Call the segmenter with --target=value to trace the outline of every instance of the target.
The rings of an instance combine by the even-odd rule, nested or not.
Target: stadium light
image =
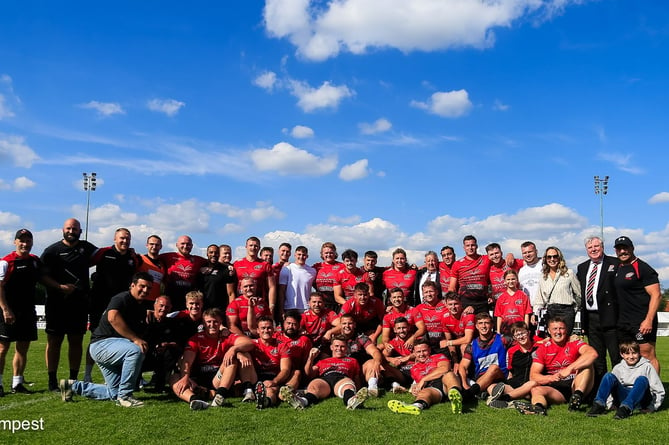
[[[95,172],[92,172],[90,175],[85,172],[83,174],[83,185],[84,189],[87,193],[86,217],[85,230],[85,240],[87,240],[89,220],[90,202],[90,193],[96,190],[97,181]]]
[[[610,177],[608,175],[601,178],[597,175],[595,175],[594,178],[595,194],[600,196],[600,237],[604,243],[604,216],[603,203],[604,197],[608,192],[608,185]]]

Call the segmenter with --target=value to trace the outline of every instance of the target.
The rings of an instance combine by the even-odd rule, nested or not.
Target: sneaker
[[[266,408],[269,404],[267,403],[269,399],[267,398],[266,393],[266,389],[264,384],[262,381],[258,381],[254,388],[254,393],[256,401],[256,409],[260,410]]]
[[[225,403],[225,398],[220,394],[215,394],[215,395],[211,403],[212,408],[213,407],[223,407]],[[193,409],[192,406],[191,404],[191,409]],[[198,400],[193,400],[196,401],[200,401]],[[200,409],[202,408],[197,408]]]
[[[368,388],[368,393],[369,397],[373,397],[375,398],[379,397],[379,389],[377,388]]]
[[[33,394],[33,391],[28,390],[23,384],[24,383],[19,383],[19,384],[13,387],[12,386],[11,393],[14,394],[20,394],[18,393],[25,394]]]
[[[462,414],[462,395],[459,390],[455,388],[451,388],[448,392],[448,397],[450,401],[451,405],[452,412],[455,414]]]
[[[64,402],[70,402],[73,398],[73,394],[72,385],[76,380],[65,379],[61,379],[59,383],[59,387],[61,395],[61,400]]]
[[[534,405],[526,403],[522,404],[516,404],[516,408],[521,414],[528,415],[539,415],[546,416],[546,410],[542,407],[538,405]]]
[[[242,400],[242,403],[251,403],[256,401],[255,395],[254,394],[252,390],[246,390],[244,394],[244,396]]]
[[[487,401],[487,400],[489,397],[489,395],[487,391],[483,391],[476,396],[476,399],[483,401]]]
[[[191,400],[189,405],[191,410],[204,410],[208,409],[209,405],[208,403],[202,400],[194,399],[195,400]]]
[[[505,401],[497,399],[495,400],[488,400],[487,405],[488,406],[492,408],[499,409],[504,409],[509,408],[509,403]]]
[[[294,392],[291,387],[287,386],[282,386],[279,393],[282,400],[289,404],[292,408],[300,410],[304,409],[305,405],[297,396]]]
[[[390,400],[387,404],[388,407],[392,412],[402,414],[420,415],[421,409],[414,405],[405,403],[398,400]]]
[[[500,383],[495,384],[492,389],[491,392],[489,400],[488,399],[489,404],[494,401],[497,401],[504,393],[505,388],[505,384],[502,382],[498,382]]]
[[[620,420],[625,419],[631,416],[632,412],[627,406],[621,405],[616,411],[614,418],[616,420]]]
[[[577,411],[580,409],[582,402],[582,396],[579,394],[573,394],[570,399],[569,402],[568,411]]]
[[[346,408],[348,410],[354,410],[361,406],[369,397],[369,392],[367,387],[363,387],[353,396],[348,400]]]
[[[587,413],[586,415],[589,417],[596,417],[605,414],[607,410],[605,405],[603,405],[597,402],[593,402],[593,403],[590,409]]]
[[[138,400],[131,396],[124,396],[126,397],[121,397],[117,398],[116,404],[123,407],[130,408],[134,408],[143,407],[145,403],[139,400]]]

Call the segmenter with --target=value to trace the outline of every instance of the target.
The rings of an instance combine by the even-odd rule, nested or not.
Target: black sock
[[[474,383],[470,388],[469,390],[473,396],[476,396],[480,394],[481,393],[481,389],[479,384],[478,383]]]
[[[243,382],[242,384],[242,388],[243,392],[246,392],[247,389],[253,390],[253,384],[250,382]]]
[[[48,380],[49,386],[58,386],[57,373],[56,371],[48,372]]]
[[[70,369],[69,372],[69,379],[73,380],[77,380],[79,370],[77,369]]]
[[[355,395],[355,391],[352,390],[352,389],[348,389],[344,391],[343,397],[343,401],[346,406],[347,404],[349,399]]]
[[[313,405],[317,403],[319,399],[318,399],[314,394],[306,392],[305,397],[308,403],[308,405]]]
[[[580,390],[575,390],[574,393],[574,395],[577,395],[582,399],[584,395],[582,391]]]
[[[425,401],[418,399],[420,400],[413,401],[415,402],[412,404],[416,404],[420,405],[421,408],[419,409],[423,410],[429,408],[429,404]]]
[[[546,408],[543,404],[539,403],[535,403],[534,405],[544,410],[546,410]]]
[[[197,394],[193,394],[189,399],[189,402],[192,402],[194,400],[201,400]]]
[[[229,390],[227,388],[223,387],[219,387],[215,391],[217,395],[221,395],[223,398],[227,398],[229,394]]]

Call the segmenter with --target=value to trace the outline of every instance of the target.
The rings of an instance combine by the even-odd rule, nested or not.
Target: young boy
[[[603,377],[593,404],[586,416],[593,417],[607,413],[607,399],[612,398],[612,405],[618,407],[615,414],[614,419],[620,420],[630,417],[633,411],[638,408],[643,412],[649,412],[657,410],[662,404],[665,394],[664,387],[658,374],[647,358],[641,357],[639,344],[635,341],[625,341],[620,344],[619,349],[622,361]]]
[[[509,269],[504,274],[506,289],[499,297],[495,305],[494,315],[496,318],[496,328],[497,332],[504,336],[506,345],[510,344],[511,336],[510,326],[515,322],[524,322],[529,325],[532,309],[527,295],[522,291],[518,289],[518,275],[515,270]]]

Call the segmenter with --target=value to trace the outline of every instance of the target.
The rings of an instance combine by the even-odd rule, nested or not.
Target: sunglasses
[[[550,260],[555,259],[559,259],[559,255],[546,255],[546,259]]]

